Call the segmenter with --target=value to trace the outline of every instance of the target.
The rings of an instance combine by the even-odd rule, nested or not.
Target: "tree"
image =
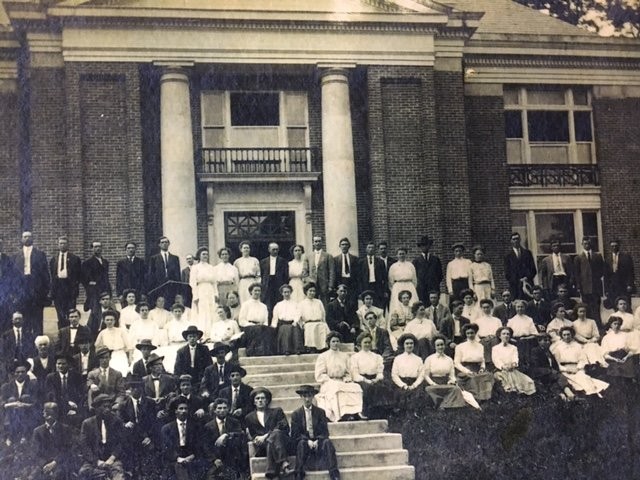
[[[559,19],[604,36],[613,36],[640,37],[640,0],[513,0],[518,3],[541,11]]]

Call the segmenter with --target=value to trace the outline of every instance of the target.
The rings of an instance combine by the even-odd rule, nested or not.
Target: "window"
[[[567,254],[574,255],[580,252],[582,238],[587,236],[591,239],[594,250],[599,251],[601,245],[599,227],[599,212],[578,210],[568,211],[556,211],[516,210],[511,212],[513,231],[520,233],[524,244],[528,246],[539,259],[551,253],[551,241],[556,240],[560,241],[561,251]]]
[[[595,148],[593,140],[593,128],[590,90],[583,88],[571,88],[538,86],[534,87],[511,87],[506,86],[504,92],[505,112],[504,112],[507,158],[508,164],[595,164]]]
[[[252,254],[258,258],[264,258],[268,256],[268,243],[275,242],[279,244],[281,254],[286,256],[292,246],[296,243],[295,226],[295,211],[245,211],[241,212],[224,212],[225,245],[231,248],[233,252],[237,252],[239,243],[243,241],[251,242]]]
[[[280,124],[279,111],[279,94],[270,92],[263,93],[231,92],[230,97],[231,121],[231,126],[277,126]]]

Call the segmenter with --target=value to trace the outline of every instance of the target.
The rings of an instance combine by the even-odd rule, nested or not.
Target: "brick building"
[[[6,251],[17,247],[20,229],[32,229],[38,245],[51,255],[60,234],[69,235],[72,249],[87,257],[91,240],[102,240],[107,258],[121,257],[126,240],[137,239],[151,255],[162,232],[172,239],[172,250],[182,257],[204,244],[214,250],[250,238],[259,257],[265,253],[267,239],[277,239],[285,248],[297,242],[310,247],[312,234],[324,235],[329,252],[336,252],[339,237],[350,236],[355,250],[369,238],[415,249],[416,238],[426,233],[436,238],[434,249],[447,262],[452,241],[485,244],[497,277],[502,279],[502,261],[512,229],[519,232],[538,257],[548,252],[551,237],[560,237],[565,253],[577,253],[583,235],[591,236],[605,254],[610,240],[620,238],[640,269],[640,223],[633,207],[640,201],[640,49],[637,41],[602,38],[506,0],[303,0],[86,1],[3,0],[0,4],[0,216]]]

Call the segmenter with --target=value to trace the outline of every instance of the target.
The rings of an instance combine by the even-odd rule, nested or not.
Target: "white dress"
[[[292,259],[288,264],[289,268],[289,284],[293,289],[291,299],[295,302],[299,302],[305,299],[306,295],[304,294],[303,287],[304,284],[303,279],[306,277],[304,269],[304,262],[301,260]]]
[[[110,367],[121,372],[125,377],[129,369],[129,361],[127,352],[133,351],[134,347],[127,330],[120,327],[115,327],[102,330],[98,335],[95,342],[95,348],[106,347],[112,350]]]
[[[557,345],[553,353],[560,367],[560,371],[567,379],[572,388],[578,391],[584,391],[587,395],[596,394],[608,388],[609,384],[591,377],[584,372],[585,361],[582,346],[578,343],[574,341],[567,343],[561,340]],[[564,370],[568,364],[575,366],[577,370],[574,374]]]
[[[329,329],[325,317],[325,310],[321,300],[315,299],[304,298],[298,305],[301,317],[300,322],[304,332],[304,346],[312,348],[321,349],[326,348],[326,337],[329,333]]]
[[[145,319],[139,318],[130,326],[129,335],[134,345],[145,339],[150,339],[155,346],[164,346],[168,344],[168,342],[166,330],[159,328],[155,321],[150,318]]]
[[[226,297],[229,292],[238,290],[239,282],[239,273],[236,267],[229,263],[220,262],[213,267],[214,273],[214,279],[215,297],[217,297],[219,305],[226,305]],[[213,322],[217,321],[214,317]]]
[[[119,322],[121,326],[128,328],[138,319],[140,318],[138,313],[136,311],[136,305],[129,305],[125,307],[120,311],[120,320]]]
[[[410,306],[419,301],[416,288],[417,282],[417,277],[415,268],[411,262],[407,261],[402,262],[398,261],[389,268],[388,278],[391,289],[389,311],[394,312],[401,304],[398,298],[398,295],[401,291],[406,290],[412,294],[410,302]]]
[[[349,366],[349,355],[345,352],[329,350],[318,356],[315,367],[315,379],[320,385],[320,392],[317,397],[318,406],[324,409],[329,420],[333,422],[338,421],[342,416],[362,413],[363,403],[363,397],[360,385],[352,381]]]
[[[215,301],[216,289],[216,277],[214,267],[208,263],[201,262],[191,267],[190,280],[190,285],[192,289],[192,314],[191,323],[195,325],[204,332],[204,337],[208,339],[211,329],[211,325],[216,317],[216,313],[217,305]]]
[[[241,304],[249,300],[251,296],[248,290],[249,286],[254,283],[260,282],[260,265],[258,259],[254,257],[241,257],[235,260],[234,265],[238,271],[239,277],[238,288],[238,292]]]

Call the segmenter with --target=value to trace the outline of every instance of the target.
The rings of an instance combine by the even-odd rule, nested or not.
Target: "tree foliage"
[[[640,0],[513,0],[518,3],[544,12],[563,21],[576,25],[603,36],[613,36],[640,37]]]

